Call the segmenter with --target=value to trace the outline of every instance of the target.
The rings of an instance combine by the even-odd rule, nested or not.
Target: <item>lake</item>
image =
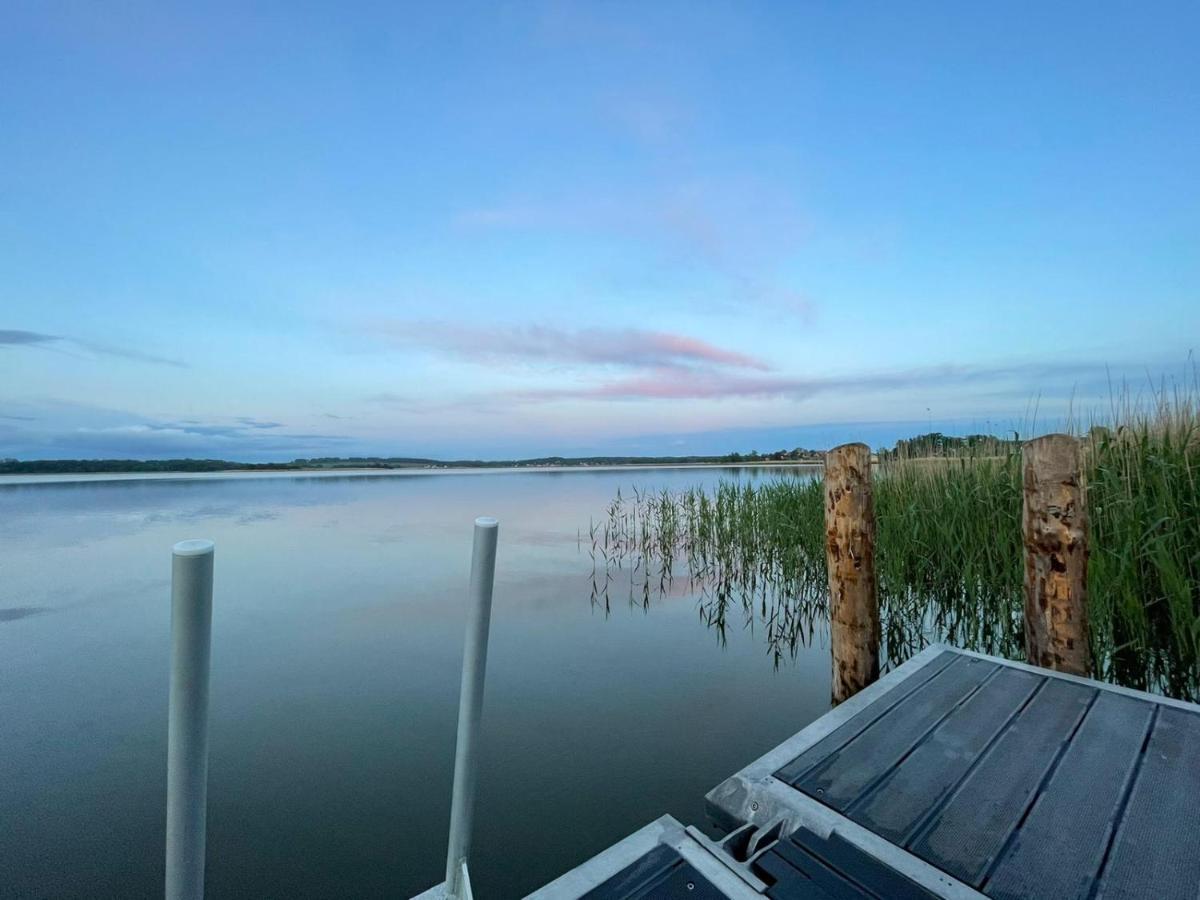
[[[482,514],[500,518],[499,553],[481,737],[481,764],[470,874],[481,898],[518,898],[665,812],[704,826],[703,793],[828,709],[829,657],[823,642],[776,668],[761,635],[731,627],[723,645],[699,618],[696,598],[678,590],[643,607],[615,599],[608,614],[590,601],[589,521],[602,519],[615,492],[800,475],[791,469],[655,469],[429,472],[380,475],[234,475],[155,478],[0,478],[0,897],[154,897],[163,890],[171,546],[184,538],[216,541],[211,702],[207,888],[209,898],[406,897],[441,881],[444,864],[473,518]]]

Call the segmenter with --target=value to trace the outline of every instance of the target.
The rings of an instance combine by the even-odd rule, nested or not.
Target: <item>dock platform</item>
[[[1115,900],[1120,897],[1177,900],[1200,897],[1200,706],[938,645],[930,647],[719,785],[706,798],[709,815],[725,835],[718,842],[665,816],[532,895],[537,900],[653,898],[881,898],[992,898],[996,900]]]

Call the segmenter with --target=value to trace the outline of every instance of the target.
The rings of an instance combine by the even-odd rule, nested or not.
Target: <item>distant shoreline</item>
[[[508,460],[442,460],[418,458],[371,458],[367,457],[300,459],[284,463],[246,463],[214,459],[178,459],[156,460],[113,459],[0,460],[0,475],[159,474],[212,474],[230,472],[320,472],[424,470],[566,469],[570,468],[665,467],[729,465],[788,465],[821,464],[823,454],[804,450],[804,456],[780,458],[775,454],[761,456],[734,454],[719,456],[643,457],[549,457]]]
[[[552,456],[509,460],[443,459],[404,457],[338,457],[298,458],[288,462],[251,463],[214,459],[180,458],[156,460],[122,459],[56,459],[24,460],[0,457],[0,483],[13,483],[12,477],[60,476],[63,481],[69,476],[184,476],[232,474],[367,474],[487,471],[547,471],[706,467],[823,466],[825,451],[799,448],[764,453],[675,456],[610,456],[572,457]],[[933,432],[897,442],[893,450],[880,449],[874,456],[882,459],[941,457],[966,452],[974,456],[999,456],[1019,446],[1016,441],[979,434],[956,437]]]
[[[599,472],[624,470],[695,469],[818,468],[824,464],[817,460],[789,461],[760,460],[752,462],[636,463],[572,465],[509,466],[496,465],[480,466],[408,466],[341,468],[324,467],[290,468],[235,468],[205,471],[166,471],[56,472],[0,472],[0,486],[148,480],[214,480],[227,477],[256,478],[321,478],[342,477],[363,478],[397,476],[467,475],[537,473]]]

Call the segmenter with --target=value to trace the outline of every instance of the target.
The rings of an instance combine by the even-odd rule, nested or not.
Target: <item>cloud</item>
[[[20,411],[37,414],[5,417],[30,424],[5,425],[4,454],[24,458],[122,458],[211,457],[240,460],[321,455],[330,455],[346,445],[350,438],[336,434],[293,432],[281,423],[249,417],[219,418],[208,420],[150,417],[119,410],[62,401],[47,400],[19,403]]]
[[[12,347],[29,346],[50,349],[57,345],[67,344],[97,356],[108,356],[159,365],[184,368],[188,365],[184,362],[140,351],[98,342],[24,330],[0,329],[0,347]]]
[[[1105,367],[1096,363],[1065,363],[1056,365],[1036,364],[1018,364],[987,366],[948,365],[822,377],[756,376],[710,370],[683,370],[663,368],[632,377],[574,387],[558,387],[507,392],[504,396],[517,403],[539,403],[561,401],[717,400],[732,398],[783,398],[797,400],[838,392],[854,394],[924,389],[953,390],[970,386],[976,396],[981,385],[990,389],[995,396],[1030,397],[1036,385],[1075,385],[1084,378],[1091,389],[1103,383]]]
[[[90,341],[73,340],[76,345],[97,355],[109,356],[136,361],[179,368],[187,368],[188,364],[182,361],[143,352]]]
[[[394,392],[387,391],[369,395],[364,398],[367,402],[382,404],[399,410],[413,412],[430,410],[431,405],[427,400]]]
[[[660,370],[653,373],[579,388],[549,388],[510,392],[507,396],[520,402],[541,402],[561,400],[657,400],[714,399],[737,397],[805,396],[812,393],[812,382],[803,379],[780,377],[749,377],[709,371],[704,372],[669,370]]]
[[[61,340],[60,336],[21,330],[6,330],[0,329],[0,346],[18,346],[51,343]]]
[[[663,178],[663,186],[647,190],[644,185],[607,184],[603,189],[556,196],[537,195],[513,196],[461,210],[452,219],[457,227],[500,236],[522,232],[556,240],[566,235],[626,243],[630,250],[597,276],[604,284],[626,284],[641,292],[648,287],[666,287],[665,299],[682,298],[693,309],[698,302],[727,313],[743,314],[748,307],[812,318],[816,305],[792,276],[790,264],[808,243],[814,226],[793,186],[758,173],[715,172],[686,179]],[[644,141],[664,140],[685,116],[664,103],[629,97],[618,108],[627,128],[641,134]]]
[[[476,362],[519,362],[595,366],[682,368],[701,366],[768,371],[771,367],[762,359],[680,334],[631,328],[625,329],[590,328],[571,331],[542,326],[499,326],[477,327],[438,323],[390,323],[376,327],[376,332],[401,345],[448,354]]]

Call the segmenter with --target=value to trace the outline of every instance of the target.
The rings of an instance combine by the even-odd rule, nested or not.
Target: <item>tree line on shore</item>
[[[153,460],[131,459],[55,459],[21,460],[13,458],[0,459],[0,474],[28,474],[185,473],[239,471],[293,471],[341,469],[448,468],[504,468],[636,465],[755,464],[774,462],[821,463],[825,451],[798,447],[790,450],[733,452],[721,455],[548,457],[501,460],[462,459],[450,460],[415,457],[336,457],[298,458],[291,461],[254,463],[202,458],[184,458]],[[910,458],[961,454],[965,452],[984,456],[1001,455],[1016,445],[1015,441],[979,434],[959,437],[933,432],[896,442],[894,448],[879,448],[880,458]]]

